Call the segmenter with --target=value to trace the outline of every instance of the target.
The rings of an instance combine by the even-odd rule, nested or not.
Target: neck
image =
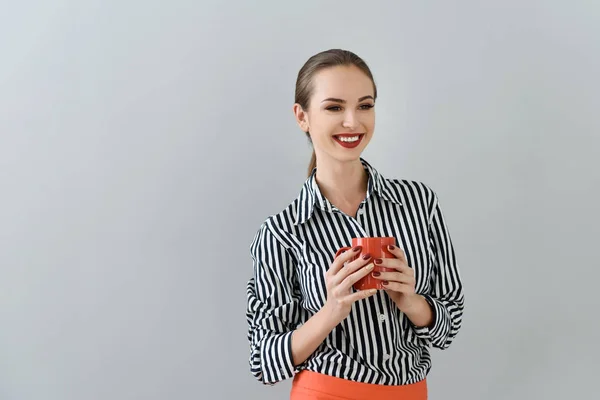
[[[325,197],[335,204],[350,204],[362,201],[365,198],[368,184],[368,175],[359,159],[346,162],[342,162],[323,157],[318,160],[318,166],[316,174],[316,180],[320,190]]]

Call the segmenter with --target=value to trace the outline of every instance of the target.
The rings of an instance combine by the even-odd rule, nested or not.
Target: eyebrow
[[[334,98],[328,98],[321,101],[324,102],[329,101],[336,102],[344,104],[346,103],[346,101],[342,99]],[[359,102],[363,101],[367,99],[371,99],[374,100],[373,96],[369,95],[365,96],[364,96],[358,99]]]

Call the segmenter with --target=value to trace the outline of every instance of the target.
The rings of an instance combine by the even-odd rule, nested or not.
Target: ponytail
[[[310,177],[314,168],[316,167],[316,155],[314,150],[313,148],[312,154],[309,165],[308,170],[308,176]]]

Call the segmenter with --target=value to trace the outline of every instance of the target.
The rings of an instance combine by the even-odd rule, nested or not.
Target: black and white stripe
[[[437,197],[431,188],[420,182],[384,178],[366,160],[360,159],[369,176],[367,195],[355,219],[341,212],[322,195],[314,178],[316,170],[305,182],[298,198],[279,214],[269,217],[260,227],[250,246],[254,270],[247,286],[247,317],[251,372],[261,383],[272,384],[294,376],[297,371],[305,369],[360,382],[388,385],[410,384],[425,378],[431,367],[430,348],[446,349],[460,330],[464,305],[463,289],[452,243]],[[393,236],[406,254],[409,265],[415,270],[416,291],[424,296],[434,309],[435,321],[433,328],[418,328],[397,308],[384,291],[354,304],[350,315],[335,328],[309,359],[297,367],[293,366],[291,352],[291,333],[324,305],[326,298],[325,273],[339,248],[351,245],[352,237]]]

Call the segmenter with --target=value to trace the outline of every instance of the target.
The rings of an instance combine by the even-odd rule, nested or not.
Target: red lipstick
[[[345,133],[339,134],[333,137],[335,141],[343,147],[351,149],[357,147],[362,141],[364,134],[354,133]]]

